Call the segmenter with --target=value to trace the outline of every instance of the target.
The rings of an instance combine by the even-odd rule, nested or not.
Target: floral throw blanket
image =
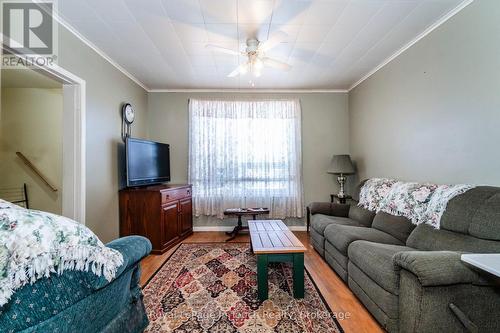
[[[474,187],[473,185],[459,184],[461,185],[446,185],[424,184],[409,182],[403,182],[390,179],[374,178],[366,181],[361,188],[359,206],[377,212],[382,211],[394,215],[407,217],[414,224],[426,223],[439,230],[441,217],[445,211],[447,204],[452,198],[465,192]]]
[[[107,247],[85,226],[68,218],[44,212],[26,209],[0,199],[0,307],[7,303],[16,290],[29,283],[31,284],[44,277],[48,277],[52,273],[60,274],[67,270],[90,271],[98,276],[103,275],[109,282],[113,279],[119,266],[123,265],[123,256],[117,251]]]

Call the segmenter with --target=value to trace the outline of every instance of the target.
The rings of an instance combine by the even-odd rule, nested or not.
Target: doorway
[[[25,207],[62,215],[62,142],[63,92],[61,83],[29,69],[3,69],[1,77],[1,96],[0,153],[0,197],[4,199]]]
[[[9,175],[0,179],[0,189],[6,188],[13,192],[18,188],[25,199],[20,204],[35,209],[61,214],[85,224],[85,81],[57,66],[30,69],[26,68],[1,69],[0,148],[0,171],[2,175]]]

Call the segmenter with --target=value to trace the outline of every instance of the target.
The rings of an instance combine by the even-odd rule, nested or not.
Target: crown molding
[[[71,25],[57,13],[53,16],[58,23],[72,33],[76,37],[79,39],[90,48],[107,61],[126,76],[131,80],[141,87],[147,92],[149,92],[149,88],[143,83],[116,62],[103,51],[85,37],[80,33]]]
[[[475,0],[464,0],[456,7],[443,16],[437,21],[408,43],[369,72],[351,86],[347,91],[349,92],[384,67],[419,41],[443,24],[470,4]]]
[[[292,94],[301,93],[346,93],[349,91],[346,89],[151,89],[147,91],[149,92],[156,93],[160,92],[167,93],[227,93],[244,93],[251,94],[260,93],[264,94],[269,93],[288,93]]]

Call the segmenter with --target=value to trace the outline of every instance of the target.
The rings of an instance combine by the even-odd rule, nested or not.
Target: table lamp
[[[346,195],[344,191],[344,187],[346,179],[345,175],[350,175],[355,173],[354,167],[351,160],[350,155],[345,154],[343,155],[334,155],[330,164],[330,166],[327,172],[333,174],[338,175],[337,180],[340,186],[340,189],[338,195],[339,198],[344,198]]]

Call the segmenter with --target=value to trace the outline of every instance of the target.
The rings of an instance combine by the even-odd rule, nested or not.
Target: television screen
[[[137,186],[155,184],[170,181],[169,145],[151,141],[132,138],[126,138],[126,155],[127,177],[127,186]]]

